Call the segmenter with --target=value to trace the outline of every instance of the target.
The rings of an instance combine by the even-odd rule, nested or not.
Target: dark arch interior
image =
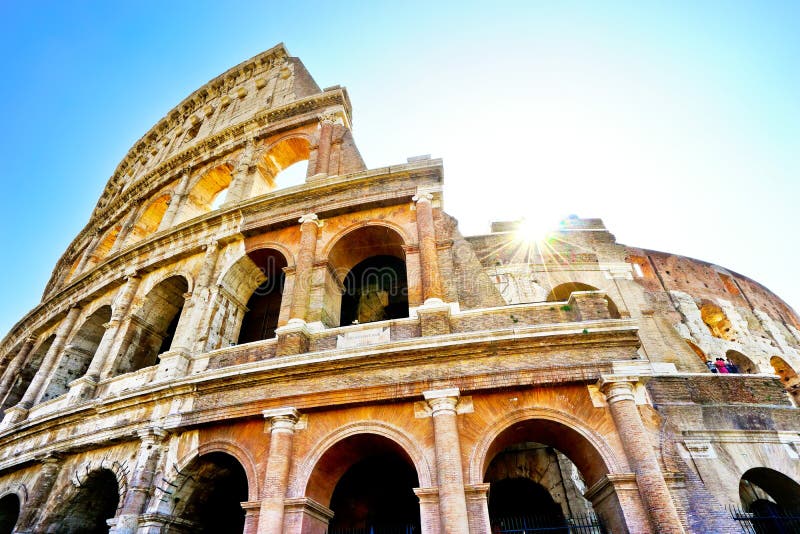
[[[205,534],[233,533],[241,533],[244,527],[245,513],[240,504],[248,500],[248,485],[245,470],[236,459],[225,453],[215,452],[203,456],[197,460],[185,485],[175,498],[176,516],[194,523],[193,532]]]
[[[51,524],[56,527],[59,534],[97,534],[109,532],[109,527],[106,521],[114,517],[119,503],[118,484],[114,473],[106,469],[102,469],[93,472],[82,481],[76,492],[66,504],[59,515]]]
[[[238,344],[273,338],[277,327],[280,313],[284,284],[284,268],[288,265],[283,255],[273,249],[261,249],[248,253],[249,257],[267,278],[252,294],[247,303],[248,312],[245,314],[239,336]]]
[[[367,533],[372,528],[376,532],[412,532],[408,529],[419,528],[420,520],[418,500],[412,489],[419,485],[415,470],[405,459],[389,450],[364,458],[352,465],[339,480],[332,495],[330,506],[334,513],[329,530],[329,534],[344,533],[351,529],[364,529]]]
[[[556,528],[564,525],[564,518],[562,510],[545,487],[527,478],[508,478],[491,482],[489,497],[489,514],[493,525],[496,524],[502,528],[527,527],[550,528]],[[561,532],[560,529],[552,532]]]
[[[407,317],[409,312],[407,279],[405,262],[400,258],[389,255],[376,255],[365,259],[354,266],[346,275],[343,283],[344,289],[341,305],[340,326],[352,325],[355,321],[363,323]]]
[[[789,477],[777,471],[767,468],[754,468],[749,470],[742,475],[742,481],[756,486],[765,492],[770,498],[774,500],[774,504],[780,509],[787,511],[800,511],[800,485]],[[755,505],[760,500],[756,499],[754,502],[750,503],[743,502],[746,508]],[[760,508],[764,508],[763,504]]]
[[[547,295],[546,301],[553,302],[567,301],[569,298],[572,292],[581,291],[597,291],[599,288],[578,282],[567,282],[559,285],[553,288],[551,292]],[[620,318],[621,316],[615,303],[606,294],[605,298],[608,304],[609,313],[611,318]]]
[[[0,499],[0,534],[10,534],[13,530],[19,517],[20,507],[20,501],[16,494],[9,494]]]
[[[14,380],[13,384],[2,403],[3,409],[14,406],[22,399],[35,374],[38,370],[44,357],[55,339],[55,335],[52,335],[34,349],[23,366],[18,375]]]

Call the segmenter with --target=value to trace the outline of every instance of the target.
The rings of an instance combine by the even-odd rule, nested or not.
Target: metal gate
[[[500,518],[492,521],[492,533],[532,534],[536,533],[559,534],[608,534],[600,518],[593,514],[568,517],[544,516],[528,516]]]
[[[371,526],[359,528],[337,528],[326,531],[326,534],[420,534],[421,530],[418,525],[377,525],[375,526]]]

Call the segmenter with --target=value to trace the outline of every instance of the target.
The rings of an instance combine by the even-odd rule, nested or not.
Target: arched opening
[[[420,532],[420,514],[418,500],[413,489],[419,486],[418,475],[410,458],[402,447],[388,438],[373,434],[358,434],[341,440],[325,452],[315,467],[306,489],[306,495],[331,509],[335,513],[328,526],[328,534],[336,534],[354,532],[395,533]]]
[[[0,534],[11,534],[18,520],[20,511],[20,502],[19,497],[15,494],[8,494],[0,499]]]
[[[117,480],[113,472],[107,469],[97,469],[80,481],[80,485],[53,518],[47,522],[51,527],[47,531],[62,534],[99,534],[109,532],[109,526],[106,521],[115,517],[120,499]]]
[[[127,337],[130,341],[124,354],[117,364],[116,375],[138,370],[158,363],[158,355],[170,350],[185,302],[188,284],[184,276],[173,276],[157,284],[148,294],[142,307],[131,319],[130,330]]]
[[[726,353],[726,357],[729,362],[734,365],[733,371],[736,372],[746,374],[756,374],[759,372],[756,364],[745,355],[735,350],[728,350]]]
[[[90,316],[86,320],[64,349],[57,368],[51,376],[50,381],[41,400],[43,402],[61,395],[67,392],[69,383],[85,374],[98,347],[105,331],[104,325],[111,319],[111,306],[102,306]]]
[[[118,224],[109,229],[95,247],[90,256],[87,265],[87,269],[102,262],[109,254],[115,243],[122,224]]]
[[[514,424],[499,434],[488,449],[484,462],[484,482],[489,483],[489,520],[494,532],[567,532],[571,520],[584,525],[588,532],[598,532],[603,528],[600,515],[612,530],[626,531],[624,516],[617,500],[592,494],[596,502],[591,502],[584,497],[586,490],[601,479],[607,472],[606,464],[597,450],[582,434],[564,424],[549,420],[533,419]]]
[[[138,220],[130,232],[127,242],[133,243],[142,239],[156,232],[167,209],[171,198],[169,194],[165,194],[153,200],[142,213]]]
[[[259,249],[248,253],[248,256],[265,278],[263,282],[253,291],[247,302],[247,311],[244,316],[237,343],[246,343],[275,337],[275,331],[278,325],[281,310],[284,282],[284,270],[287,266],[287,262],[283,254],[273,249]]]
[[[722,309],[718,306],[708,301],[703,301],[700,308],[701,318],[708,328],[714,337],[731,341],[736,341],[733,328],[731,323]]]
[[[329,255],[329,264],[332,268],[328,274],[337,278],[326,286],[326,317],[331,326],[347,326],[355,322],[364,323],[399,318],[408,317],[408,285],[402,237],[395,231],[383,226],[366,226],[346,234],[332,248]]]
[[[578,291],[598,291],[599,289],[590,285],[577,282],[568,282],[559,285],[553,288],[548,295],[546,299],[547,302],[563,302],[567,301],[572,293]],[[616,305],[607,294],[605,298],[608,304],[609,314],[611,318],[621,318],[620,314]]]
[[[191,189],[182,205],[174,223],[179,223],[202,215],[220,207],[226,198],[228,189],[231,184],[233,167],[229,164],[222,164],[204,173]]]
[[[51,335],[37,347],[33,349],[27,360],[13,383],[2,403],[2,409],[14,406],[22,399],[34,376],[38,370],[44,357],[55,339],[55,335]]]
[[[176,491],[172,499],[174,507],[173,515],[189,523],[191,532],[201,534],[215,534],[224,532],[232,534],[244,532],[245,512],[240,503],[248,501],[248,482],[246,472],[240,463],[231,455],[221,452],[212,452],[196,459],[181,473],[185,475],[180,486]]]
[[[684,340],[690,348],[698,357],[705,365],[710,361],[704,351],[698,347],[695,343],[689,340]]]
[[[310,154],[310,142],[304,137],[290,137],[279,142],[270,148],[257,163],[258,177],[254,184],[252,196],[257,196],[279,188],[284,188],[305,183],[308,170],[308,161]]]
[[[800,378],[792,367],[782,358],[778,356],[774,356],[769,360],[775,372],[779,377],[786,390],[793,396],[795,400],[800,401]]]
[[[780,472],[767,468],[753,468],[744,473],[740,479],[739,492],[742,508],[753,516],[749,521],[752,527],[751,531],[759,534],[786,533],[794,533],[798,531],[800,508],[800,484]]]

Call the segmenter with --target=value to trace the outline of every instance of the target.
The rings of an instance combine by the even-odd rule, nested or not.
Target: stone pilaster
[[[460,392],[457,388],[423,392],[424,397],[432,411],[437,469],[441,526],[441,532],[445,534],[468,534],[469,530],[462,468],[460,440],[456,417],[456,407],[459,401]]]
[[[438,488],[414,488],[413,490],[419,501],[421,529],[421,534],[438,534],[441,530],[439,512],[438,514],[439,504]]]
[[[421,279],[423,290],[423,303],[441,303],[443,297],[436,245],[436,238],[432,207],[432,195],[428,193],[419,193],[411,199],[416,203],[416,216],[420,256]]]
[[[484,483],[465,486],[465,490],[467,505],[469,516],[469,524],[470,532],[491,532],[490,519],[488,508],[488,494],[490,487],[490,483]]]
[[[36,531],[34,527],[39,519],[39,512],[44,508],[61,467],[61,459],[57,456],[51,455],[42,459],[39,475],[29,492],[27,500],[20,512],[14,532],[21,534],[32,534]]]
[[[299,412],[293,408],[280,408],[263,411],[263,414],[270,427],[270,440],[264,489],[258,524],[258,534],[283,534],[285,501],[288,485],[288,477],[291,464],[294,432],[295,426],[299,419]]]
[[[18,406],[25,410],[30,409],[38,399],[43,391],[46,383],[51,376],[53,370],[62,354],[62,351],[70,335],[81,312],[81,307],[75,306],[70,308],[65,317],[57,329],[55,339],[44,357],[40,366]]]
[[[167,209],[164,214],[157,230],[161,231],[171,227],[179,210],[182,206],[187,194],[190,181],[190,175],[189,171],[185,171],[182,175],[178,184],[172,194]]]
[[[156,469],[162,453],[161,443],[167,435],[167,432],[159,428],[149,428],[139,431],[140,444],[133,473],[130,478],[128,489],[123,498],[123,502],[117,513],[116,525],[110,532],[116,534],[133,534],[137,532],[139,521],[139,515],[145,511],[153,486],[153,481]]]
[[[224,208],[238,204],[249,197],[251,192],[255,177],[255,167],[256,163],[254,153],[255,149],[253,140],[249,139],[246,144],[233,175],[225,201],[221,206]]]
[[[24,342],[19,352],[14,357],[8,366],[0,381],[0,407],[4,404],[7,396],[11,388],[19,374],[36,342],[36,337],[29,337]]]
[[[602,377],[598,385],[605,396],[619,435],[623,438],[622,443],[629,462],[635,474],[637,486],[650,519],[653,532],[681,534],[684,532],[673,500],[666,483],[651,442],[635,402],[634,387],[638,381],[638,377],[608,375]]]
[[[82,256],[79,262],[74,271],[73,276],[76,277],[83,272],[91,256],[101,237],[99,232],[95,232],[92,237],[89,243],[86,247]]]
[[[329,170],[331,150],[333,129],[335,122],[335,116],[328,114],[320,116],[320,122],[319,141],[317,150],[316,165],[314,176],[319,177],[327,176]]]
[[[289,322],[304,322],[306,318],[312,281],[313,267],[319,228],[322,224],[316,214],[306,214],[297,221],[301,224],[301,234],[299,250],[297,257]]]
[[[136,218],[138,214],[138,210],[132,209],[122,225],[114,243],[109,253],[109,257],[123,248],[126,241],[136,222]]]

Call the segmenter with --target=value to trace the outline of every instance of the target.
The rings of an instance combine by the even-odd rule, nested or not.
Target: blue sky
[[[800,309],[800,288],[794,272],[800,260],[795,234],[800,228],[800,31],[800,3],[756,2],[385,2],[0,2],[0,42],[0,117],[0,153],[4,193],[0,198],[0,286],[4,295],[0,324],[3,334],[37,303],[55,262],[87,221],[108,177],[133,143],[183,98],[214,76],[281,41],[302,59],[321,87],[338,84],[348,87],[354,108],[354,136],[369,167],[404,162],[407,156],[430,153],[445,160],[445,209],[459,219],[464,234],[487,232],[489,221],[525,218],[553,226],[566,214],[602,218],[621,243],[683,254],[717,263],[758,280]]]

